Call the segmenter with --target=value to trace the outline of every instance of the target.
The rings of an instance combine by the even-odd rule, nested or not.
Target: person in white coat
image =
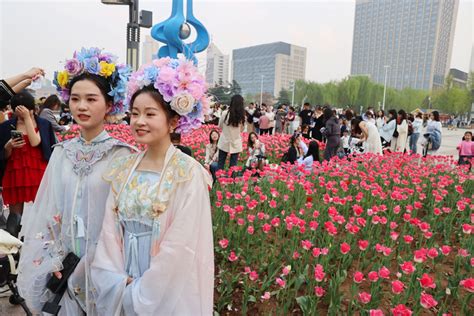
[[[224,169],[227,157],[230,153],[230,159],[229,168],[237,165],[239,155],[243,150],[241,133],[244,129],[245,119],[244,100],[241,95],[234,95],[231,100],[229,108],[223,112],[219,120],[219,126],[222,130],[217,146],[219,150],[218,159],[218,170]]]
[[[398,152],[404,153],[406,150],[407,143],[408,137],[408,125],[407,114],[403,109],[398,111],[397,125],[397,129],[398,135],[395,147],[395,151]]]

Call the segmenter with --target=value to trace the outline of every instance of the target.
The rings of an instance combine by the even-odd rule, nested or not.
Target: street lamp
[[[262,105],[263,101],[263,85],[264,75],[261,75],[261,86],[260,101],[260,106]]]
[[[133,70],[138,70],[139,56],[140,32],[140,27],[150,28],[152,25],[152,12],[143,10],[144,11],[140,11],[140,17],[138,8],[139,6],[139,0],[101,0],[102,4],[113,5],[129,5],[129,21],[127,24],[127,52],[126,56],[127,64],[131,66]]]
[[[385,72],[384,87],[383,97],[382,110],[385,110],[386,91],[387,79],[388,70],[390,67],[389,65],[385,65],[384,68],[385,68]]]
[[[292,99],[291,106],[294,107],[294,102],[295,90],[295,86],[296,84],[294,80],[290,80],[292,81],[289,81],[289,87],[292,91]]]

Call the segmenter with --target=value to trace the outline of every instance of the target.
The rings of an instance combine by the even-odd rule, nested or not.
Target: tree
[[[237,81],[233,80],[232,79],[232,83],[229,84],[229,91],[232,96],[238,94],[240,95],[242,92],[242,90],[240,86]]]
[[[291,104],[290,95],[289,91],[285,90],[286,89],[281,89],[279,93],[278,99],[277,101],[278,105],[285,104]]]

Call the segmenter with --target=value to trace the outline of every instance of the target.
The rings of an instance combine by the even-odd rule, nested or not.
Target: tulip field
[[[474,315],[474,243],[472,235],[474,230],[474,176],[465,169],[458,168],[453,157],[421,157],[399,154],[373,155],[369,154],[341,160],[337,158],[328,163],[315,164],[311,174],[298,166],[278,164],[288,145],[288,135],[260,136],[266,147],[270,164],[262,171],[234,169],[218,172],[218,179],[211,192],[213,218],[216,273],[215,278],[215,314],[224,315]],[[203,162],[210,126],[206,126],[183,139],[183,143],[192,148],[196,159]],[[111,125],[106,128],[112,135],[129,143],[134,143],[126,125]],[[240,167],[247,157],[244,153],[240,158]],[[65,138],[72,136],[78,131],[74,129]]]

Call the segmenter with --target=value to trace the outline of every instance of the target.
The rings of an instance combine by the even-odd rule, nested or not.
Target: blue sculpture
[[[166,20],[153,26],[151,32],[151,36],[156,40],[165,44],[158,50],[158,58],[167,57],[177,58],[178,53],[184,54],[184,55],[188,60],[193,60],[194,64],[197,64],[197,59],[194,54],[205,50],[208,46],[210,41],[208,32],[201,22],[194,16],[193,9],[193,0],[187,0],[187,18],[184,17],[183,9],[184,9],[183,0],[173,0],[171,16]],[[183,41],[188,38],[190,34],[190,29],[189,24],[193,26],[197,32],[197,36],[194,42],[186,43]]]

